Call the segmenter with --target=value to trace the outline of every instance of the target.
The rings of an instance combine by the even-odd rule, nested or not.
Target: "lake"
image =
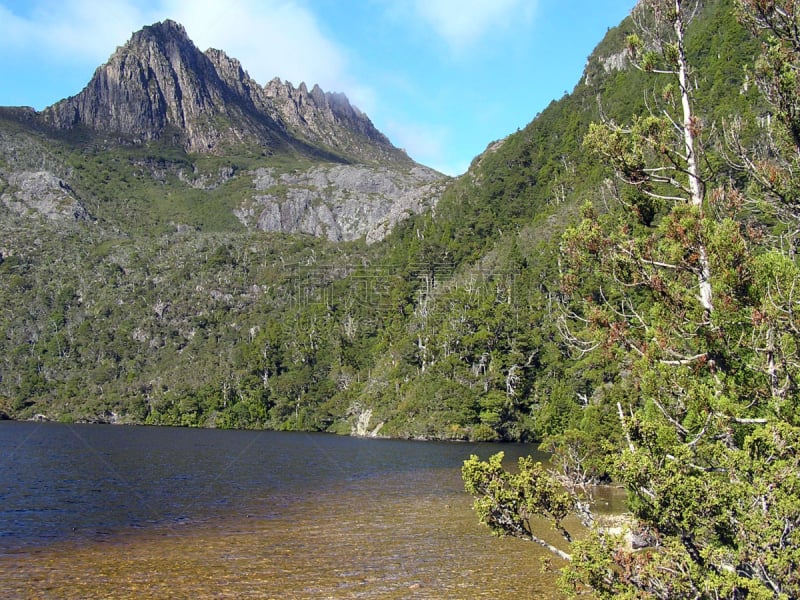
[[[502,449],[510,459],[535,451],[533,446],[426,442],[352,438],[318,434],[38,423],[0,422],[0,588],[6,598],[554,598],[554,577],[541,574],[542,549],[526,541],[494,538],[477,521],[459,475],[462,461],[473,452],[484,458]]]

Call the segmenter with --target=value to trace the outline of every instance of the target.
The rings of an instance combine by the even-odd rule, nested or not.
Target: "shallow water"
[[[478,523],[460,478],[460,463],[473,452],[484,458],[502,448],[510,458],[533,451],[533,447],[370,440],[306,434],[17,423],[0,423],[0,589],[10,598],[556,598],[552,576],[541,574],[541,549],[520,540],[494,538]]]

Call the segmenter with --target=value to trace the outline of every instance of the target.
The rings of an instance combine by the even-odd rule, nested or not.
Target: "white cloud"
[[[215,47],[240,60],[243,66],[255,80],[262,84],[277,76],[298,85],[303,81],[310,85],[317,83],[326,90],[339,91],[340,82],[346,79],[346,57],[344,51],[324,36],[313,13],[297,3],[284,0],[245,0],[222,2],[215,0],[167,0],[162,9],[164,13],[185,26],[189,35],[201,49]]]
[[[91,61],[98,64],[106,59],[118,45],[123,44],[133,31],[143,24],[142,20],[145,16],[135,3],[110,1],[103,3],[101,8],[91,0],[74,0],[68,1],[38,0],[31,3],[24,14],[15,14],[4,7],[0,7],[0,49],[40,57],[51,62]]]
[[[323,34],[313,13],[295,0],[153,0],[149,3],[130,0],[105,0],[102,4],[92,0],[31,0],[25,10],[14,13],[0,4],[0,49],[20,55],[34,55],[50,62],[87,62],[97,66],[107,60],[117,46],[124,44],[136,29],[170,17],[184,25],[189,36],[202,51],[212,46],[239,60],[254,79],[262,84],[277,76],[298,85],[303,81],[310,85],[317,83],[327,91],[341,91],[364,103],[372,102],[373,93],[347,76],[347,53]]]
[[[526,0],[415,0],[415,8],[417,15],[441,37],[442,37],[454,52],[459,52],[476,43],[489,32],[507,29],[521,20],[528,21],[535,11],[536,1]]]
[[[448,175],[459,175],[467,170],[469,163],[463,164],[451,164],[447,163],[448,151],[452,136],[447,128],[438,125],[434,126],[406,121],[390,120],[385,124],[385,132],[394,145],[405,150],[416,161]]]

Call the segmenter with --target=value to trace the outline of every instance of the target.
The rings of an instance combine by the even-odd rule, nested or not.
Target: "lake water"
[[[460,478],[460,463],[473,452],[484,458],[501,449],[511,458],[534,451],[532,446],[370,440],[315,434],[0,422],[0,589],[6,598],[556,598],[553,576],[541,574],[542,549],[526,541],[493,538],[477,521]]]

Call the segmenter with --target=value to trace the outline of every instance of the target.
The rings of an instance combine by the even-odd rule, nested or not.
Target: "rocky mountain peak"
[[[58,129],[84,128],[116,136],[133,143],[157,139],[169,134],[191,152],[216,152],[220,145],[243,142],[271,148],[319,149],[313,152],[361,161],[411,161],[378,131],[366,115],[352,105],[345,95],[324,92],[317,84],[310,91],[304,82],[297,88],[277,78],[262,86],[252,79],[239,61],[214,48],[201,52],[194,44],[181,24],[167,20],[143,28],[132,35],[129,41],[115,51],[106,63],[97,69],[88,85],[77,95],[63,100],[44,110],[41,118]]]
[[[357,160],[390,160],[410,162],[343,94],[326,93],[317,84],[309,91],[305,83],[296,88],[276,78],[262,87],[252,79],[238,60],[214,48],[202,53],[190,39],[184,27],[175,21],[165,20],[135,32],[127,43],[116,50],[107,63],[99,67],[83,91],[46,109],[42,114],[44,120],[59,129],[82,127],[128,139],[134,142],[158,139],[168,133],[179,138],[187,150],[195,152],[215,151],[223,143],[249,142],[275,149],[282,147],[306,149],[310,146],[332,154]]]
[[[225,103],[231,96],[211,60],[194,46],[183,27],[173,21],[164,21],[137,31],[126,44],[116,50],[107,63],[98,68],[88,85],[77,95],[57,103],[44,111],[44,118],[54,126],[65,129],[81,126],[102,132],[120,134],[136,141],[158,139],[170,127],[183,132],[187,149],[197,151],[212,148],[219,142],[223,134],[205,125],[212,114],[228,112]]]
[[[143,28],[132,35],[131,42],[133,44],[144,38],[168,40],[177,41],[181,39],[185,42],[191,44],[191,41],[183,25],[170,19],[165,20]]]

